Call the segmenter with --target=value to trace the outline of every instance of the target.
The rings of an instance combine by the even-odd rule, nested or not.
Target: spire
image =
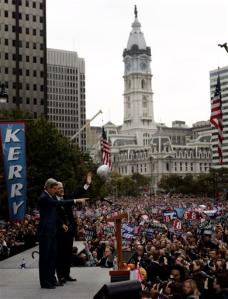
[[[141,25],[139,21],[138,20],[138,12],[136,4],[134,7],[134,11],[135,19],[133,23],[132,24],[132,30],[130,34],[127,46],[127,50],[130,50],[134,45],[138,47],[139,49],[143,49],[145,50],[147,48],[143,33],[141,31]]]
[[[135,19],[137,19],[138,15],[137,6],[135,4],[134,14],[135,12]]]

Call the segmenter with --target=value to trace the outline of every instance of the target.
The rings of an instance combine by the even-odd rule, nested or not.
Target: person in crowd
[[[98,263],[97,265],[101,267],[108,268],[113,268],[113,250],[110,246],[106,246],[104,251],[104,255]]]
[[[192,279],[188,279],[183,282],[183,290],[184,298],[187,299],[199,299],[200,293],[197,287],[197,286],[196,282]]]
[[[226,271],[216,274],[216,276],[213,283],[213,288],[214,288],[216,292],[215,297],[215,299],[228,299],[228,272],[226,269]]]

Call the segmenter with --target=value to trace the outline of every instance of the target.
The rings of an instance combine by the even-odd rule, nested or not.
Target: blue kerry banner
[[[3,158],[5,179],[7,190],[8,197],[9,217],[11,221],[18,221],[23,220],[25,216],[26,206],[26,192],[27,188],[26,169],[25,139],[25,124],[22,122],[0,122],[0,136],[2,147]]]

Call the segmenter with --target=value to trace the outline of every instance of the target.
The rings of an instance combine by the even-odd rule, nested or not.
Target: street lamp
[[[8,96],[5,90],[5,86],[6,85],[2,84],[0,86],[0,104],[3,104],[7,103],[8,99]]]

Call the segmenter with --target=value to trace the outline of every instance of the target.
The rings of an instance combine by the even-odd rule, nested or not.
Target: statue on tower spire
[[[138,16],[137,5],[135,5],[134,14],[135,12],[135,18],[139,17]]]

